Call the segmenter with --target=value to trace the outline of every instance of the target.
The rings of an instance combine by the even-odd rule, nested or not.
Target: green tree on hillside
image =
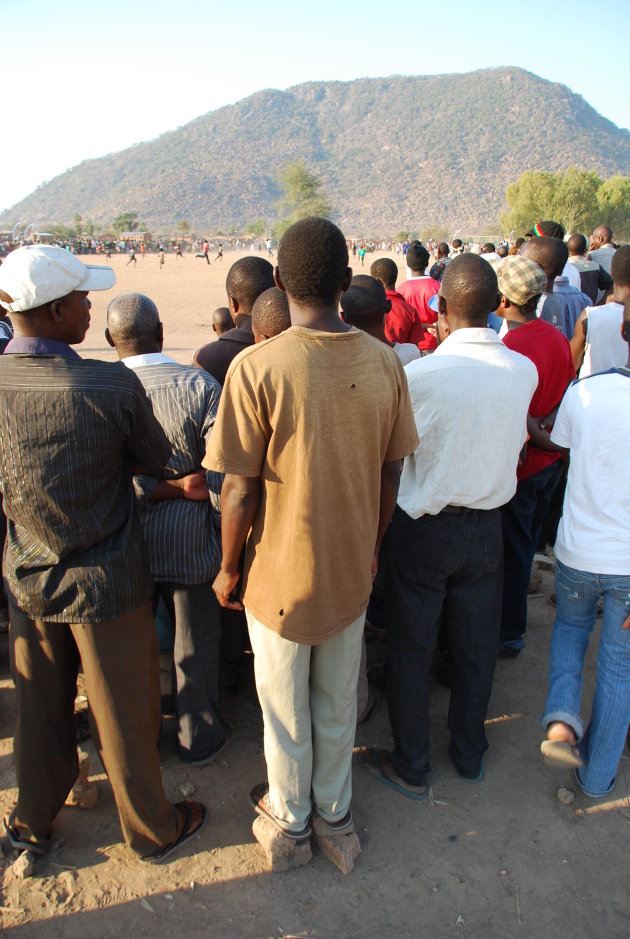
[[[183,237],[187,237],[190,232],[190,226],[189,222],[185,219],[180,219],[177,224],[177,230],[179,234]]]
[[[123,213],[113,219],[112,225],[114,230],[117,235],[124,231],[134,231],[138,230],[137,213],[133,212],[126,212],[128,213]]]
[[[630,176],[615,175],[602,183],[597,194],[597,199],[600,215],[600,222],[608,225],[612,228],[614,237],[618,240],[630,240]]]
[[[264,235],[267,231],[267,221],[263,219],[259,219],[252,223],[247,226],[247,231],[253,235],[259,237]]]
[[[564,172],[557,173],[534,171],[525,171],[517,182],[508,186],[506,193],[508,210],[501,215],[501,225],[504,233],[514,230],[517,235],[523,234],[538,221],[548,219],[560,222],[569,233],[579,232],[588,235],[596,225],[604,223],[611,226],[618,239],[630,236],[630,177],[617,175],[604,182],[594,170],[587,170],[570,167]]]
[[[287,164],[278,178],[283,191],[283,198],[277,203],[283,216],[274,227],[274,234],[279,238],[289,226],[301,219],[311,216],[318,216],[329,217],[332,211],[331,206],[321,191],[323,185],[318,177],[307,170],[302,161]]]

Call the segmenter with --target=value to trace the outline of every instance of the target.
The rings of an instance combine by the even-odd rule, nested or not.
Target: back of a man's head
[[[390,258],[380,258],[373,262],[370,268],[370,273],[372,277],[377,279],[384,285],[386,289],[394,289],[398,275],[398,268],[396,262]]]
[[[611,228],[606,225],[600,225],[595,228],[592,234],[591,239],[598,242],[601,244],[607,244],[611,243],[613,233]]]
[[[440,242],[437,247],[437,256],[440,258],[445,258],[449,256],[450,252],[449,245],[445,242]]]
[[[446,266],[442,279],[440,292],[447,304],[448,311],[471,327],[487,327],[489,313],[497,308],[499,301],[499,293],[497,279],[494,269],[482,256],[466,253],[456,257]]]
[[[486,242],[488,243],[483,244],[481,248],[481,254],[495,253],[496,249],[494,243]]]
[[[530,239],[523,244],[519,250],[522,255],[530,258],[540,265],[549,279],[557,277],[561,275],[568,258],[568,250],[566,245],[562,240],[552,237],[536,237]]]
[[[270,338],[287,330],[291,325],[289,306],[286,293],[274,286],[264,291],[255,301],[252,310],[252,327],[256,341],[265,338]]]
[[[382,324],[386,315],[388,304],[383,284],[377,279],[366,275],[358,275],[353,278],[350,289],[341,296],[342,317],[345,322],[358,328],[369,331]]]
[[[218,307],[213,311],[212,318],[213,330],[219,335],[233,328],[235,325],[228,307]]]
[[[626,245],[617,249],[612,259],[611,266],[611,276],[616,286],[625,287],[630,287],[630,245]]]
[[[587,249],[587,242],[585,237],[580,234],[572,234],[567,241],[567,245],[569,256],[584,256]]]
[[[425,247],[419,242],[413,242],[408,249],[406,257],[408,268],[416,275],[420,275],[424,274],[430,259],[429,253]]]
[[[110,302],[107,312],[107,329],[114,344],[141,344],[155,341],[160,322],[158,310],[154,302],[144,294],[132,292],[119,295]]]
[[[264,291],[274,286],[273,268],[267,259],[256,256],[247,256],[238,260],[233,264],[228,272],[226,280],[226,290],[229,298],[238,302],[237,315],[251,315],[253,305],[257,297]]]
[[[278,249],[278,271],[281,283],[288,295],[300,304],[321,307],[336,302],[344,284],[348,269],[348,251],[345,239],[340,229],[326,218],[310,217],[297,222],[288,229],[281,239]]]

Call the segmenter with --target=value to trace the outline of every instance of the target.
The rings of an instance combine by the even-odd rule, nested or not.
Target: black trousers
[[[218,716],[219,663],[221,636],[221,608],[209,582],[197,585],[186,585],[170,582],[159,582],[154,585],[153,605],[155,611],[160,595],[175,625],[174,658],[175,684],[174,694],[178,719],[178,748],[180,757],[187,762],[204,759],[218,749],[223,741],[226,731]]]
[[[387,697],[394,742],[393,763],[400,776],[415,786],[424,784],[430,765],[429,718],[429,674],[443,610],[453,656],[453,677],[448,722],[451,739],[449,754],[456,766],[469,776],[477,774],[487,745],[484,726],[494,675],[501,615],[503,571],[503,554],[500,509],[486,511],[462,509],[460,513],[442,512],[435,516],[424,515],[415,521],[397,507],[387,536],[385,586],[385,612],[388,650]]]

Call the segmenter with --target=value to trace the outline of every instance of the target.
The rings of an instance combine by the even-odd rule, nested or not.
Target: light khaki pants
[[[250,612],[246,610],[252,649],[255,656],[255,672],[257,691],[264,718],[264,745],[272,812],[287,828],[298,831],[303,828],[312,810],[311,793],[318,813],[329,822],[340,820],[349,810],[351,799],[351,764],[356,722],[357,686],[365,614],[325,643],[313,646],[293,642],[280,636],[256,620]]]

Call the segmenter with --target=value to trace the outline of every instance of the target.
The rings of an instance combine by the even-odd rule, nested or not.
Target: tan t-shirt
[[[259,621],[291,641],[318,645],[357,619],[365,609],[371,592],[371,565],[378,525],[382,463],[403,458],[415,450],[418,441],[404,370],[392,349],[355,328],[343,333],[327,333],[294,326],[282,334],[242,352],[230,365],[204,466],[235,475],[262,478],[261,497],[246,548],[243,603]]]

